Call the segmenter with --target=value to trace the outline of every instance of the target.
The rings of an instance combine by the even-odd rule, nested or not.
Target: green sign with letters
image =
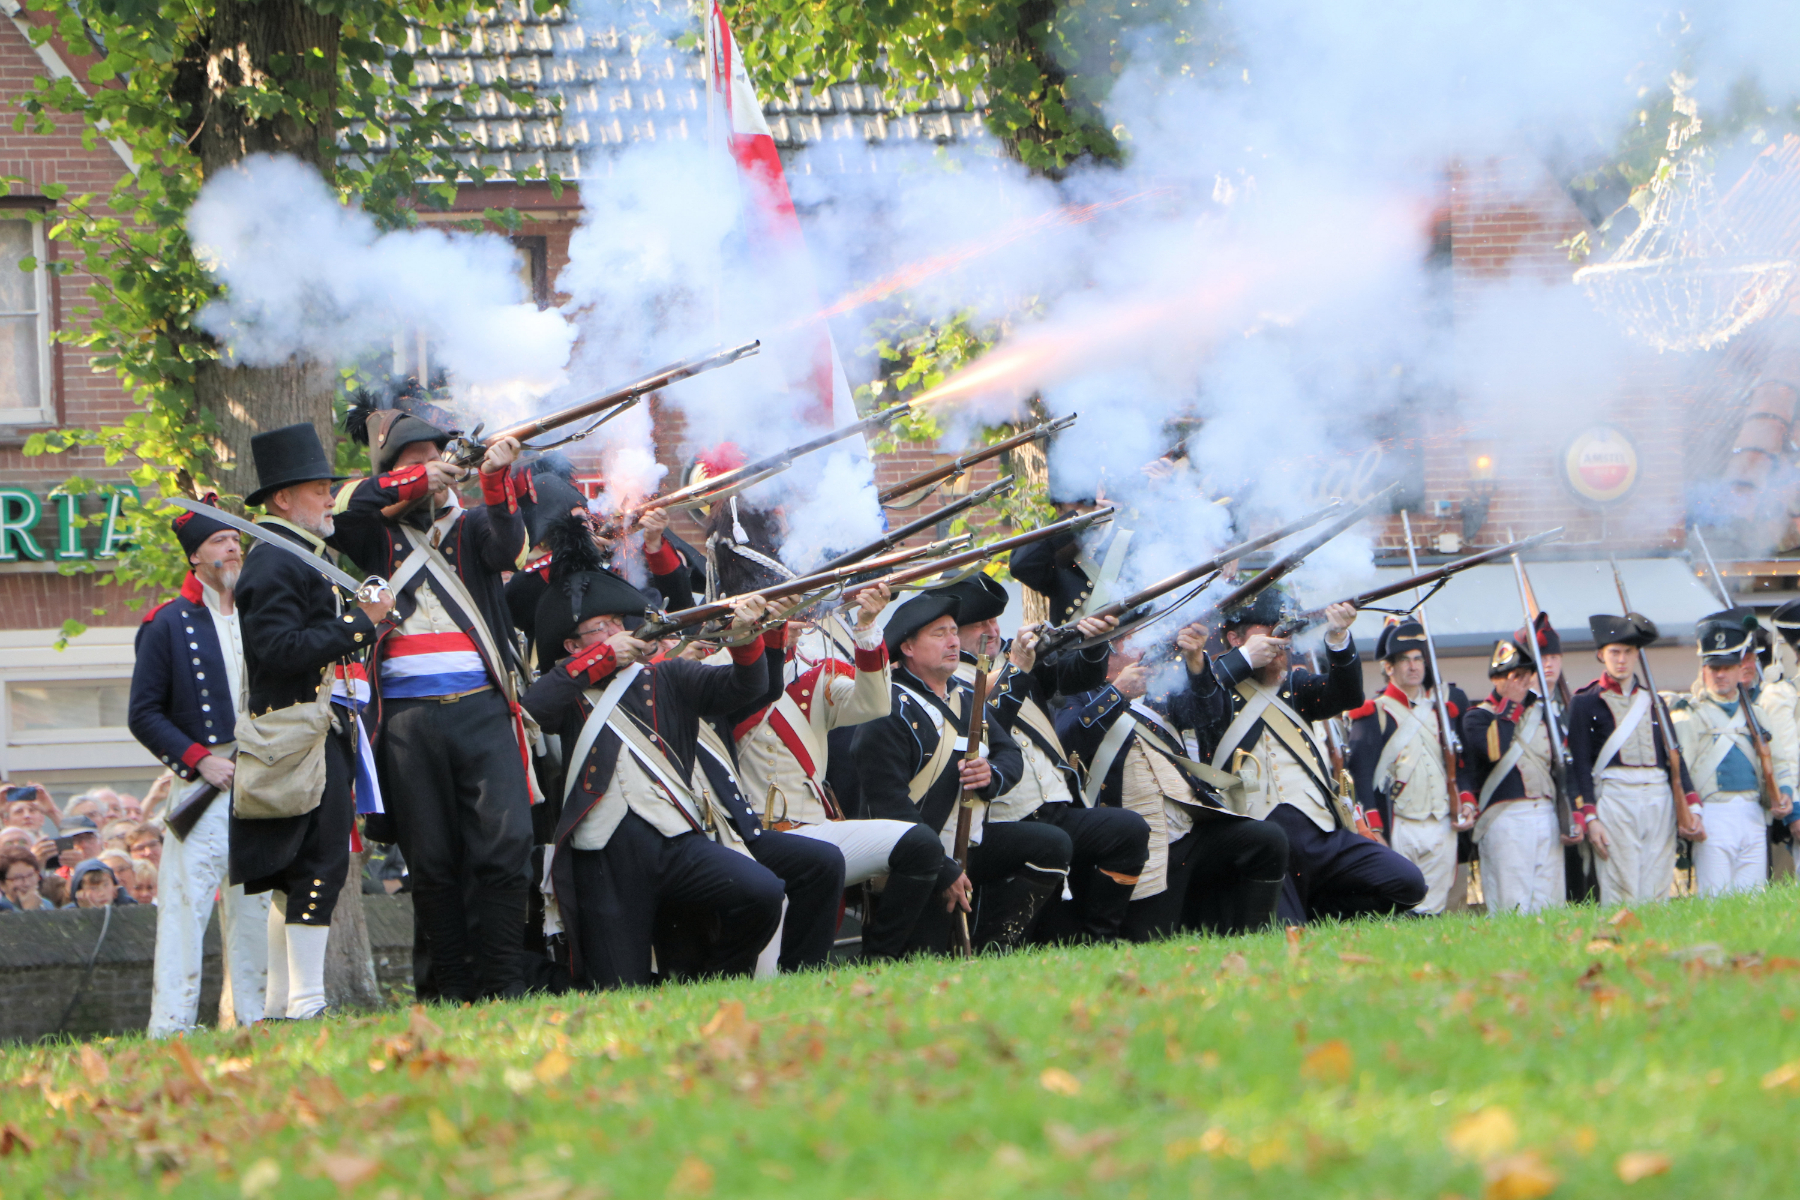
[[[138,488],[129,484],[111,484],[100,498],[105,500],[104,510],[85,517],[78,525],[80,496],[54,491],[41,498],[28,490],[14,486],[0,487],[0,563],[49,560],[67,562],[116,558],[122,538],[121,509],[126,496],[139,500]],[[37,533],[47,508],[55,509],[55,537],[47,552]],[[83,526],[99,523],[99,543],[90,551],[83,541]]]

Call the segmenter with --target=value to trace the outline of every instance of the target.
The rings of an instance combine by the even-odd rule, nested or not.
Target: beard
[[[334,517],[328,512],[323,512],[313,519],[302,519],[297,516],[293,519],[293,523],[322,539],[329,539],[335,533]]]
[[[240,575],[240,570],[236,567],[228,567],[222,562],[216,562],[211,565],[217,580],[218,589],[224,591],[234,591]]]

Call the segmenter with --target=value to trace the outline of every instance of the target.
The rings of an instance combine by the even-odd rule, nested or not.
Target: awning
[[[1514,570],[1509,562],[1476,566],[1453,577],[1429,602],[1428,611],[1435,640],[1442,651],[1488,651],[1494,642],[1523,627],[1523,612]],[[1698,619],[1721,608],[1718,600],[1681,557],[1619,559],[1619,565],[1634,609],[1653,619],[1664,641],[1690,640]],[[1591,646],[1587,618],[1591,614],[1620,612],[1620,603],[1609,560],[1545,561],[1526,564],[1535,595],[1567,646]],[[1371,654],[1386,616],[1369,609],[1361,614],[1352,630],[1365,657]],[[1370,588],[1409,577],[1411,570],[1379,567]],[[1401,610],[1411,603],[1410,595],[1400,595],[1383,602],[1383,606]]]

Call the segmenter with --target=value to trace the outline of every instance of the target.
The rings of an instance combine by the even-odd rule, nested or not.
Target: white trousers
[[[1414,819],[1396,814],[1391,848],[1419,868],[1429,886],[1424,900],[1411,911],[1425,916],[1444,913],[1457,870],[1457,835],[1449,815],[1434,819]]]
[[[1610,767],[1600,773],[1597,782],[1596,813],[1611,841],[1609,855],[1603,858],[1595,853],[1601,905],[1608,906],[1666,900],[1672,892],[1676,854],[1676,822],[1667,774],[1655,767]]]
[[[887,874],[890,855],[897,842],[914,827],[914,823],[881,819],[836,821],[798,827],[787,832],[834,845],[843,855],[846,866],[845,887],[864,883],[877,876]]]
[[[1485,905],[1490,915],[1511,911],[1531,913],[1566,904],[1564,858],[1553,801],[1524,799],[1502,802],[1485,818],[1480,838],[1480,872]]]
[[[201,986],[204,937],[216,894],[228,875],[229,798],[216,798],[185,841],[165,832],[158,878],[158,908],[151,1012],[147,1034],[156,1039],[196,1027]],[[221,915],[223,953],[237,1023],[247,1025],[263,1018],[267,959],[267,895],[245,896],[240,885],[225,887]]]
[[[1764,809],[1755,793],[1721,793],[1707,798],[1702,813],[1708,837],[1693,846],[1696,889],[1704,897],[1765,887],[1768,872],[1768,840]]]

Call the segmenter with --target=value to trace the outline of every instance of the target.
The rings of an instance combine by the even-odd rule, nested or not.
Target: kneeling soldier
[[[1752,686],[1739,686],[1754,671],[1754,613],[1736,608],[1707,616],[1695,625],[1701,669],[1689,695],[1672,698],[1670,708],[1677,738],[1705,812],[1705,840],[1694,844],[1695,884],[1702,896],[1762,888],[1768,875],[1767,821],[1785,819],[1791,812],[1796,773],[1791,717],[1751,696],[1751,714],[1770,749],[1777,801],[1765,808],[1766,782],[1741,702]]]

